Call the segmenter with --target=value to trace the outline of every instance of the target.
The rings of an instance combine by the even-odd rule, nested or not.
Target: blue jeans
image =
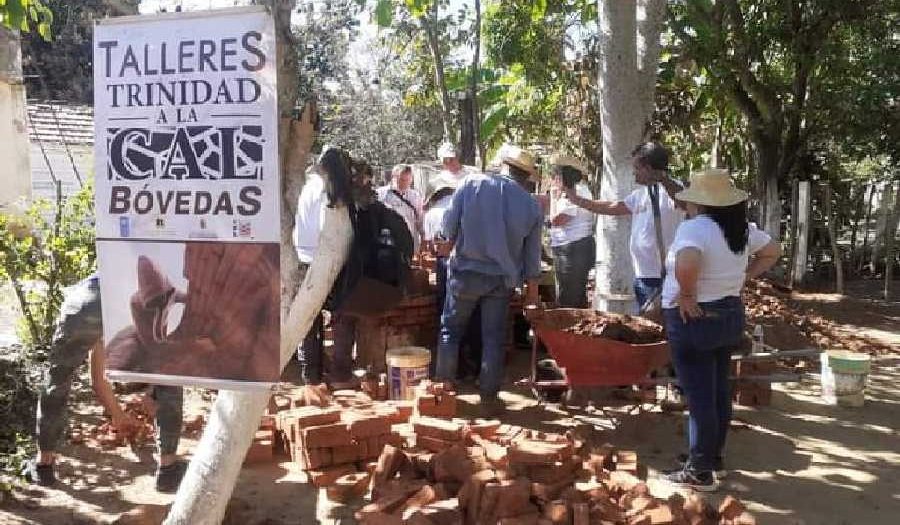
[[[633,285],[637,306],[636,312],[639,313],[641,308],[654,293],[661,289],[663,282],[663,278],[645,278],[638,277],[634,279]]]
[[[555,270],[557,303],[560,307],[581,308],[587,307],[587,287],[589,271],[594,264],[596,254],[594,236],[589,236],[569,243],[552,248]]]
[[[687,400],[689,412],[688,438],[689,442],[689,454],[688,469],[697,472],[708,472],[715,469],[717,461],[722,455],[732,414],[731,385],[729,380],[732,351],[739,346],[745,323],[745,310],[739,297],[726,297],[720,300],[698,304],[706,315],[700,318],[684,323],[677,308],[663,309],[663,315],[673,362],[678,378]]]
[[[479,382],[482,401],[496,399],[504,377],[505,356],[503,346],[505,335],[508,307],[512,290],[506,286],[503,276],[488,275],[469,271],[455,271],[451,269],[448,273],[447,293],[442,314],[437,356],[436,376],[440,379],[453,381],[456,377],[459,359],[459,345],[466,332],[471,317],[477,305],[481,307],[482,356]]]
[[[472,314],[465,333],[460,342],[460,365],[456,376],[461,379],[475,375],[479,372],[482,355],[482,343],[480,321],[480,307],[476,306]],[[437,304],[437,314],[439,319],[442,314],[446,298],[447,285],[448,257],[436,257]],[[431,373],[434,374],[437,360],[436,351],[432,352]]]

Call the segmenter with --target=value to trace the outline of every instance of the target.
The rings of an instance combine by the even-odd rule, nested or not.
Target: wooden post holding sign
[[[99,21],[94,31],[95,160],[98,257],[108,375],[115,380],[239,389],[265,387],[279,378],[280,310],[280,184],[279,180],[275,38],[273,20],[262,6],[212,11],[112,18]]]

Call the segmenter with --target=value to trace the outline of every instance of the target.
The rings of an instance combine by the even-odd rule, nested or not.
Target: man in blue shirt
[[[448,282],[438,345],[436,374],[439,378],[452,381],[456,377],[459,344],[475,306],[480,305],[483,349],[480,378],[481,404],[483,415],[492,416],[504,410],[498,396],[503,379],[505,356],[503,350],[509,300],[514,289],[525,284],[527,304],[536,304],[540,271],[542,213],[536,198],[523,188],[537,172],[532,155],[517,147],[504,145],[500,153],[502,172],[498,175],[468,175],[460,184],[444,217],[443,234],[455,246],[448,263]]]

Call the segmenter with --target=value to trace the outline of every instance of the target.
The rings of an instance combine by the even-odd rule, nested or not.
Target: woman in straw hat
[[[747,193],[735,187],[727,170],[709,169],[691,176],[691,187],[676,194],[676,199],[685,203],[689,219],[680,225],[666,259],[666,274],[662,295],[663,314],[677,376],[686,396],[689,410],[689,453],[682,469],[665,476],[671,482],[703,491],[714,491],[717,487],[716,477],[724,476],[722,454],[732,413],[731,394],[729,380],[731,353],[740,343],[745,323],[745,311],[740,297],[745,280],[757,277],[772,267],[780,255],[780,246],[747,219]]]
[[[558,195],[552,201],[549,223],[550,229],[550,244],[553,255],[556,281],[556,297],[558,305],[562,307],[583,308],[587,306],[587,288],[588,274],[595,261],[595,246],[593,232],[594,225],[593,214],[589,211],[573,204],[562,191],[575,192],[582,199],[593,200],[590,190],[583,181],[586,170],[583,164],[576,158],[562,155],[555,155],[550,158],[550,163],[554,189]]]

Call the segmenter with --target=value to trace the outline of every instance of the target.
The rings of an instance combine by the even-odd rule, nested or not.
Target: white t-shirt
[[[758,251],[770,242],[771,238],[766,232],[759,230],[754,223],[750,223],[748,245],[742,254],[735,254],[729,247],[721,229],[709,216],[701,215],[682,223],[678,229],[674,240],[667,254],[666,263],[667,274],[663,285],[662,304],[664,308],[674,308],[679,290],[678,282],[675,276],[675,264],[678,252],[686,248],[697,248],[701,253],[701,263],[696,290],[698,302],[708,302],[731,296],[739,296],[746,278],[746,271],[750,255]]]
[[[389,185],[378,188],[377,192],[378,200],[399,214],[403,218],[406,223],[414,242],[414,247],[417,252],[419,244],[419,225],[422,218],[423,201],[419,192],[413,188],[401,191]],[[398,194],[402,195],[402,198]]]
[[[443,183],[452,187],[456,188],[463,179],[467,176],[481,173],[481,171],[472,166],[462,165],[460,170],[455,174],[446,169],[441,170],[435,180],[436,183]]]
[[[661,277],[660,258],[658,250],[651,201],[647,187],[642,186],[634,190],[625,198],[624,203],[632,215],[632,220],[630,242],[630,249],[635,277],[640,278],[657,278]],[[660,215],[664,247],[667,251],[675,236],[675,232],[679,224],[684,219],[684,213],[675,207],[675,203],[663,187],[659,185],[659,195]]]
[[[449,194],[435,201],[426,213],[423,222],[423,240],[429,241],[433,241],[442,230],[443,219],[452,200],[453,195]]]
[[[327,203],[323,179],[318,173],[311,171],[307,173],[307,178],[299,196],[293,233],[293,240],[300,262],[308,264],[312,262],[318,247],[320,233],[322,226],[325,207]]]
[[[571,203],[566,197],[562,196],[553,203],[551,215],[555,216],[560,214],[572,217],[565,225],[550,227],[550,243],[552,247],[562,246],[589,236],[593,235],[594,221],[594,216],[592,212]],[[582,198],[592,200],[593,196],[587,184],[577,184],[575,193]]]

